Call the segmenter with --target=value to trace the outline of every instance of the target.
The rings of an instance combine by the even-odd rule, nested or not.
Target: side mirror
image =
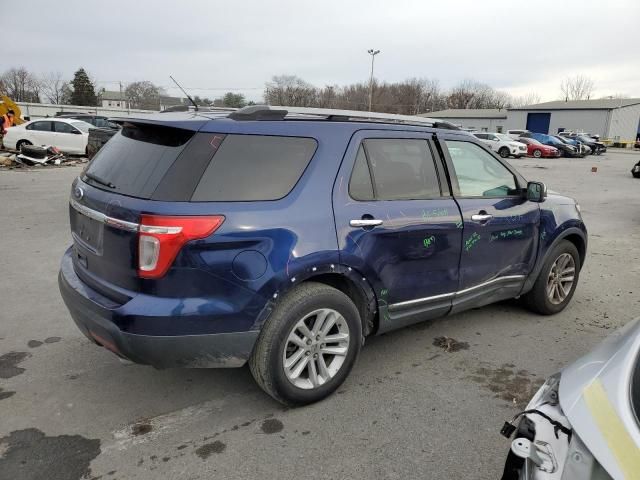
[[[527,200],[534,202],[543,202],[547,196],[547,189],[546,185],[542,182],[537,182],[528,182],[527,187]]]

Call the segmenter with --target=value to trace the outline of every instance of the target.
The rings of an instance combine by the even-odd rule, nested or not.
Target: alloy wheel
[[[548,300],[553,304],[557,305],[563,303],[567,297],[571,292],[574,282],[576,265],[573,256],[568,253],[563,253],[556,259],[551,268],[547,281],[547,286],[546,291]]]
[[[283,354],[283,366],[285,375],[292,384],[301,389],[312,389],[317,388],[329,381],[336,375],[344,363],[349,350],[350,334],[348,325],[344,317],[340,313],[332,309],[324,308],[313,311],[297,322],[288,335]]]

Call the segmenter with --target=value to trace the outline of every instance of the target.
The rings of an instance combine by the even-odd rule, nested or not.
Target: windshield
[[[89,128],[93,128],[93,125],[83,121],[77,121],[75,122],[71,122],[71,125],[83,132],[88,134]]]
[[[594,142],[594,139],[588,137],[583,135],[580,135],[576,137],[579,141],[589,143]]]
[[[558,136],[554,137],[552,138],[554,138],[562,143],[566,144],[570,144],[572,143],[568,140],[562,137]]]
[[[512,142],[510,141],[517,141],[505,134],[503,134],[497,133],[499,134],[495,134],[500,140]]]

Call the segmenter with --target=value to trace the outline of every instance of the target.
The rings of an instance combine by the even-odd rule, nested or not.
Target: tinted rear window
[[[309,163],[316,149],[317,144],[315,140],[310,138],[246,135],[227,135],[210,162],[192,196],[192,201],[249,201],[272,200],[283,198],[292,190]]]
[[[100,188],[106,188],[92,180],[91,176],[107,183],[111,183],[115,187],[108,190],[126,195],[141,198],[150,198],[164,176],[194,134],[192,131],[166,127],[140,124],[129,124],[125,123],[121,131],[116,134],[103,146],[92,160],[87,169],[87,175],[82,179]]]

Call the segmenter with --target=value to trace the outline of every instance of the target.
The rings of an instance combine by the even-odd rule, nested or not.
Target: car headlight
[[[561,373],[559,372],[548,378],[532,398],[526,408],[528,410],[535,409],[544,404],[557,405],[559,401],[558,389],[561,377]]]

